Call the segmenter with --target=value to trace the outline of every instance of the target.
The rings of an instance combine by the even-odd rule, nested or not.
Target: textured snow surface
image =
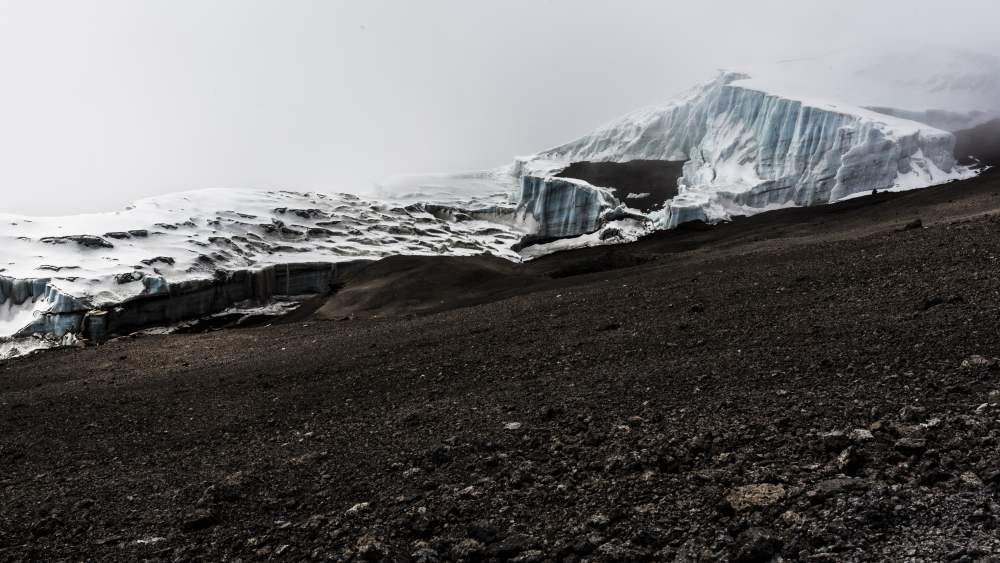
[[[186,192],[141,200],[120,212],[61,217],[28,217],[0,214],[0,337],[14,334],[42,312],[67,312],[114,305],[134,297],[167,293],[171,284],[189,280],[210,279],[224,271],[253,270],[271,265],[373,259],[396,254],[435,255],[473,255],[486,252],[517,260],[519,256],[509,249],[522,235],[509,226],[477,218],[477,213],[442,205],[415,203],[384,203],[347,195],[226,189]]]
[[[387,179],[376,186],[374,194],[379,200],[402,202],[431,202],[456,206],[465,209],[478,209],[507,204],[518,187],[512,178],[508,167],[500,167],[491,170],[454,173],[420,174],[395,176]]]

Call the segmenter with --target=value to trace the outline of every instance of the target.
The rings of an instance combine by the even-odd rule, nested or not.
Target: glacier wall
[[[220,272],[213,279],[188,280],[169,285],[165,292],[137,297],[113,307],[89,312],[77,330],[89,340],[100,342],[112,336],[125,334],[153,326],[165,326],[221,312],[237,304],[245,303],[266,304],[274,297],[290,297],[328,293],[335,288],[342,276],[350,273],[367,264],[371,260],[354,260],[334,263],[293,263],[269,266],[262,269]]]
[[[60,338],[71,332],[75,332],[89,306],[86,302],[66,294],[53,286],[50,279],[19,279],[7,277],[0,277],[0,337],[25,334],[43,333]]]
[[[608,189],[593,186],[581,180],[551,177],[525,176],[521,178],[521,188],[518,198],[518,206],[515,212],[516,219],[530,233],[540,238],[554,238],[579,235],[597,230],[603,213],[616,207],[617,201]]]
[[[48,280],[18,280],[0,277],[0,312],[5,307],[27,307],[28,313],[7,324],[14,329],[0,335],[10,340],[38,335],[49,339],[75,335],[96,342],[102,342],[111,337],[154,326],[166,326],[220,312],[240,303],[266,304],[274,297],[291,297],[330,292],[343,276],[367,264],[371,260],[354,260],[334,263],[293,263],[270,266],[255,270],[221,271],[211,278],[186,280],[170,284],[150,278],[147,292],[111,306],[94,307],[85,301],[68,296],[55,290]]]
[[[925,125],[861,109],[820,101],[808,101],[758,89],[746,74],[723,72],[714,80],[696,88],[671,103],[634,112],[582,138],[516,162],[512,168],[513,174],[537,174],[536,170],[559,170],[573,162],[653,160],[685,160],[677,196],[650,215],[658,228],[670,228],[690,220],[715,221],[781,207],[823,204],[866,191],[920,187],[963,177],[969,172],[955,165],[953,135]],[[588,225],[589,215],[574,221],[556,213],[541,213],[535,217],[558,219],[554,231],[570,233],[565,226]],[[576,186],[552,183],[549,190],[566,189],[575,192]],[[559,200],[560,196],[545,193],[546,201]],[[549,228],[541,224],[539,232]]]

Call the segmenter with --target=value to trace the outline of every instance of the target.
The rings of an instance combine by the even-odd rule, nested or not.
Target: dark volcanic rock
[[[220,520],[216,514],[209,510],[199,509],[185,516],[180,528],[186,532],[193,532],[207,529],[220,524]]]
[[[902,437],[894,443],[894,448],[898,451],[906,455],[917,455],[923,453],[927,447],[926,440],[922,438],[912,437]]]
[[[114,245],[108,241],[100,237],[92,235],[69,235],[71,236],[48,237],[44,237],[38,240],[44,243],[53,244],[60,244],[75,243],[81,246],[94,249],[99,248],[114,248]]]
[[[965,299],[961,296],[957,295],[949,295],[943,296],[938,295],[925,298],[922,305],[922,309],[925,311],[944,304],[960,304],[965,303]]]
[[[781,550],[782,544],[780,537],[771,530],[754,527],[742,532],[736,540],[733,551],[732,559],[734,563],[765,563],[772,560]]]
[[[843,494],[863,490],[868,487],[868,483],[862,479],[850,478],[835,478],[822,481],[811,491],[809,495],[814,502],[822,502],[832,497]]]
[[[821,435],[823,445],[826,451],[833,452],[839,452],[844,449],[850,444],[850,440],[844,432],[840,431],[833,431]]]

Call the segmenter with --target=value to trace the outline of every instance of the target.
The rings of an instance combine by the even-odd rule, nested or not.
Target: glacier
[[[796,72],[797,81],[782,80],[771,68],[722,72],[666,103],[632,112],[580,138],[485,171],[398,176],[381,183],[372,199],[355,195],[226,189],[185,192],[140,200],[122,211],[64,217],[26,217],[0,213],[0,357],[40,348],[104,340],[114,336],[236,310],[269,308],[270,303],[329,291],[356,267],[392,254],[468,256],[485,253],[520,261],[566,249],[631,241],[658,229],[669,229],[690,221],[716,222],[785,207],[825,204],[877,190],[914,189],[973,176],[976,170],[955,164],[953,134],[907,117],[958,123],[991,114],[992,108],[946,108],[930,111],[893,110],[917,98],[863,94],[844,102],[836,89],[857,73],[841,71],[836,79],[817,79]],[[645,162],[672,163],[670,189],[656,191],[664,201],[651,201],[646,189],[628,190],[571,177],[574,164]],[[973,66],[935,73],[933,83],[962,87],[970,104],[990,99],[998,83],[987,78],[998,67],[995,59],[975,59]],[[936,103],[935,90],[869,64],[861,74],[867,82],[884,73],[905,91]],[[812,69],[821,66],[807,60],[790,63]],[[815,94],[825,88],[834,93],[835,101]]]
[[[520,172],[519,202],[537,220],[560,225],[581,225],[577,235],[597,228],[593,209],[586,208],[585,218],[574,219],[560,214],[569,211],[552,193],[540,193],[536,186],[547,177],[551,186],[568,186],[562,177],[557,184],[551,174],[575,162],[626,162],[638,160],[685,161],[676,197],[664,202],[663,208],[648,214],[656,228],[666,229],[691,220],[713,222],[781,207],[827,204],[862,192],[927,186],[969,176],[972,172],[955,164],[953,135],[923,124],[833,102],[801,100],[760,89],[748,74],[726,71],[669,103],[631,113],[581,138],[518,161],[510,167],[515,177]],[[604,210],[614,208],[618,202],[605,201]],[[571,190],[578,193],[582,186],[573,183]]]
[[[530,232],[542,238],[557,238],[576,235],[596,230],[604,212],[615,206],[616,200],[609,190],[591,185],[584,181],[566,178],[550,178],[535,176],[524,176],[522,180],[522,189],[519,195],[520,204],[517,209],[517,220]]]
[[[491,217],[513,214],[513,206],[496,201],[466,209],[444,204],[378,201],[353,195],[225,189],[177,193],[141,200],[121,211],[63,217],[29,217],[0,213],[0,241],[4,248],[0,262],[0,354],[66,341],[68,335],[98,341],[153,325],[168,324],[223,311],[245,301],[266,305],[271,299],[328,292],[352,268],[382,257],[398,254],[463,256],[488,253],[518,261],[519,256],[512,248],[524,234],[506,224],[490,221]]]
[[[826,204],[871,191],[914,189],[970,177],[977,172],[955,164],[953,134],[911,118],[953,125],[973,123],[995,113],[1000,61],[995,57],[936,51],[921,54],[921,64],[908,63],[904,53],[874,60],[861,50],[752,67],[744,71],[725,70],[668,102],[633,112],[580,138],[528,156],[517,157],[511,164],[486,171],[393,178],[384,187],[395,194],[460,193],[466,198],[496,198],[504,196],[517,207],[513,217],[503,213],[491,217],[542,240],[591,234],[636,211],[604,187],[562,174],[574,163],[626,163],[638,161],[675,161],[684,163],[676,194],[645,214],[647,229],[668,229],[689,221],[715,222],[785,207]],[[892,107],[917,107],[940,108],[909,112]],[[579,240],[582,245],[602,243],[589,236]],[[596,238],[617,243],[618,237]]]

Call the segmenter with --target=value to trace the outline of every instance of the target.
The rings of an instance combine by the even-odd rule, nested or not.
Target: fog
[[[220,186],[366,192],[380,179],[399,173],[469,170],[494,166],[577,136],[624,112],[669,98],[723,67],[800,57],[863,44],[872,49],[903,45],[964,47],[990,54],[1000,53],[996,29],[1000,7],[995,1],[719,1],[688,2],[551,0],[472,2],[465,0],[377,1],[293,0],[45,0],[0,0],[0,212],[51,215],[117,209],[138,198],[173,191]]]

